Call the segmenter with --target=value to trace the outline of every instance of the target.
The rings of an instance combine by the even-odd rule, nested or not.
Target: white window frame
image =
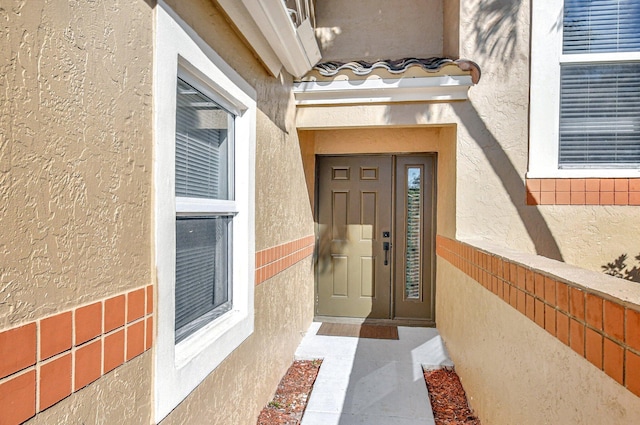
[[[154,212],[155,258],[157,278],[157,328],[154,355],[154,418],[158,423],[179,404],[235,349],[254,331],[255,241],[254,231],[256,91],[234,71],[182,20],[164,2],[160,0],[156,8],[154,59]],[[175,150],[176,86],[179,73],[185,73],[207,87],[225,107],[235,115],[234,201],[221,201],[217,209],[233,214],[233,232],[231,240],[233,305],[232,309],[175,345],[175,299],[176,211],[199,207],[185,198],[177,199],[175,195]]]
[[[564,0],[532,0],[531,35],[531,64],[529,154],[528,178],[640,178],[640,169],[632,166],[628,168],[558,168],[559,145],[560,87],[560,67],[562,63],[592,63],[618,61],[640,61],[640,53],[623,53],[563,54],[562,49]]]

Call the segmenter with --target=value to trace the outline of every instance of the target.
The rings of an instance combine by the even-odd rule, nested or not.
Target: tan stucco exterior
[[[317,29],[316,34],[320,44],[323,61],[332,60],[348,61],[357,59],[373,61],[383,59],[399,59],[403,57],[421,57],[438,56],[442,54],[443,34],[443,6],[441,0],[404,0],[393,5],[384,0],[351,0],[347,2],[338,0],[320,0],[316,6]]]
[[[438,328],[452,357],[469,398],[470,403],[485,424],[613,424],[636,423],[640,415],[640,399],[550,334],[446,261],[439,258],[437,265],[438,296],[437,301]]]
[[[601,266],[624,253],[636,253],[638,240],[637,213],[634,207],[596,206],[526,206],[525,179],[528,159],[529,87],[529,1],[505,1],[488,4],[480,2],[445,2],[443,27],[445,54],[455,54],[477,62],[482,70],[481,82],[469,89],[469,101],[445,103],[356,104],[317,107],[301,106],[297,112],[297,125],[300,130],[319,130],[343,128],[371,128],[444,125],[455,129],[457,140],[455,164],[456,171],[455,232],[458,237],[491,240],[522,251],[538,254],[593,270],[601,270]],[[354,52],[352,59],[358,59],[358,41],[345,38],[334,40],[334,49],[342,41],[341,50]],[[326,27],[343,19],[341,9],[337,7],[322,11]],[[396,41],[404,40],[406,33],[401,31],[393,36]],[[443,186],[441,180],[438,191],[451,192],[454,188]]]
[[[146,1],[131,2],[12,2],[1,10],[3,48],[0,52],[2,66],[0,82],[0,189],[2,196],[2,272],[0,276],[0,329],[152,282],[151,247],[151,170],[152,150],[151,105],[153,21],[151,7]]]

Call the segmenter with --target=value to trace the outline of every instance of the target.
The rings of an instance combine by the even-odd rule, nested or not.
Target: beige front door
[[[384,319],[404,318],[433,321],[433,263],[434,157],[427,155],[361,155],[357,156],[317,156],[318,184],[317,214],[319,230],[316,315]]]

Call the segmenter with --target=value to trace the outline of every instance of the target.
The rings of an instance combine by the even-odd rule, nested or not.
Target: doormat
[[[360,325],[356,324],[348,324],[322,323],[316,335],[354,337],[376,339],[390,339],[399,340],[397,326],[370,325],[364,324]]]

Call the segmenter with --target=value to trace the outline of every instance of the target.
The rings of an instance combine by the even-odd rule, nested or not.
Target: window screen
[[[175,198],[194,198],[199,212],[179,211],[176,217],[175,333],[175,343],[180,341],[231,309],[232,301],[230,274],[231,263],[230,246],[233,217],[217,210],[216,202],[222,200],[232,200],[232,177],[230,163],[233,150],[232,134],[233,116],[221,107],[208,96],[184,80],[178,78],[177,93],[175,154]]]
[[[640,63],[622,63],[618,64],[563,64],[561,70],[560,129],[560,142],[559,161],[561,165],[579,165],[592,164],[600,166],[627,166],[631,164],[640,164]]]
[[[564,7],[563,36],[563,53],[567,54],[584,53],[624,52],[640,51],[640,0],[565,0]]]

